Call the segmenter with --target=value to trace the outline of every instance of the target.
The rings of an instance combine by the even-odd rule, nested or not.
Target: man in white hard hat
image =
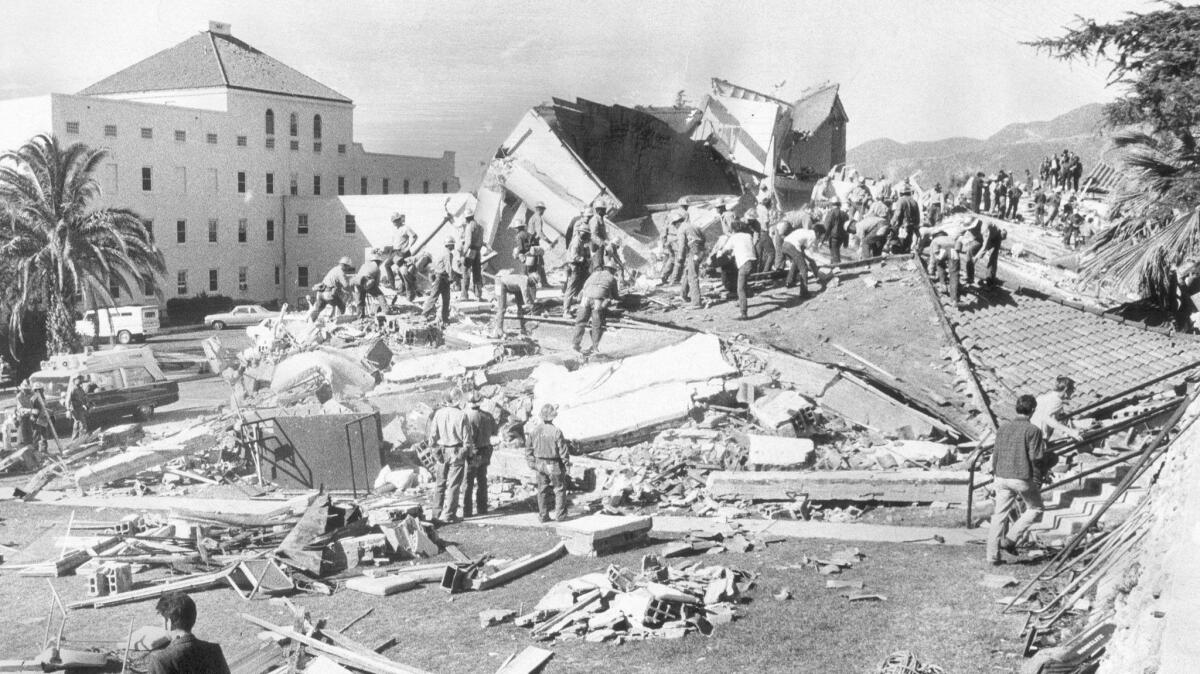
[[[516,257],[523,273],[535,275],[543,287],[548,287],[549,283],[546,276],[543,244],[548,247],[551,241],[545,236],[545,215],[546,207],[545,203],[538,201],[534,208],[534,212],[527,219],[524,227],[517,234],[516,248],[517,252]]]
[[[450,286],[454,268],[454,256],[455,242],[453,238],[447,237],[445,241],[442,254],[438,255],[431,254],[428,263],[429,285],[429,293],[424,304],[423,313],[426,319],[432,322],[437,316],[437,308],[439,300],[441,304],[441,324],[449,323],[450,291]]]
[[[659,242],[662,259],[662,270],[660,281],[662,286],[678,284],[683,274],[683,266],[677,262],[678,255],[677,240],[679,229],[687,219],[686,214],[680,209],[673,209],[667,213]]]
[[[379,249],[373,249],[368,253],[367,258],[359,269],[353,280],[353,286],[357,292],[359,306],[358,313],[360,319],[365,316],[368,302],[372,298],[376,299],[377,303],[381,303],[381,299],[383,295],[380,285],[382,271],[381,264],[384,256]]]
[[[332,315],[337,316],[346,311],[346,300],[350,287],[349,274],[354,271],[353,263],[350,257],[344,255],[339,260],[313,289],[317,294],[317,300],[309,315],[309,321],[315,321],[327,305],[332,307]]]

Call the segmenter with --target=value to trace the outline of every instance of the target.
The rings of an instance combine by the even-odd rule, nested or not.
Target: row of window
[[[212,243],[219,243],[219,219],[213,218],[207,221],[207,242]],[[299,213],[296,217],[296,234],[301,235],[306,235],[310,233],[309,214]],[[249,224],[248,219],[240,218],[237,225],[237,243],[247,243],[249,236]],[[188,238],[188,225],[187,220],[181,219],[176,221],[176,243],[185,244]],[[264,228],[265,241],[271,242],[275,241],[276,227],[276,221],[272,218],[266,219]],[[346,214],[343,221],[344,233],[354,235],[357,231],[357,225],[355,216],[351,214]],[[145,221],[152,241],[154,240],[153,221]]]
[[[118,126],[114,124],[105,124],[103,130],[103,136],[108,137],[118,137]],[[67,134],[80,134],[80,123],[76,121],[68,121],[65,125]],[[140,136],[144,139],[154,139],[154,127],[140,127]],[[187,142],[187,132],[183,130],[174,130],[174,139],[178,142]],[[248,137],[244,135],[236,135],[235,140],[236,147],[248,147]],[[218,133],[205,133],[205,139],[208,144],[215,145],[219,143]],[[317,140],[313,142],[312,148],[314,153],[321,153],[323,149],[323,144]],[[265,139],[265,148],[270,149],[275,149],[275,139],[270,136]],[[291,140],[289,146],[292,151],[299,151],[300,145],[299,140]],[[338,154],[346,155],[347,149],[346,144],[338,144],[337,149]],[[318,121],[313,129],[318,131],[314,138],[320,138]]]
[[[141,189],[145,192],[153,191],[153,167],[141,167]],[[108,188],[114,193],[118,192],[117,168],[116,164],[108,164]],[[247,173],[239,170],[236,175],[236,192],[244,195],[248,189]],[[175,171],[177,183],[183,186],[183,193],[187,192],[187,167],[176,167]],[[265,174],[264,189],[266,194],[275,194],[275,176],[272,171]],[[299,195],[299,181],[298,174],[291,174],[289,178],[289,195],[294,196]],[[312,196],[322,195],[322,175],[313,175],[312,180]],[[210,190],[217,193],[217,169],[208,169]],[[341,196],[346,194],[346,183],[345,176],[337,176],[337,194]],[[369,178],[364,176],[360,178],[359,194],[368,194]],[[390,194],[391,185],[389,178],[381,178],[381,194]],[[402,183],[403,194],[410,194],[410,180],[404,179]],[[424,180],[422,186],[424,194],[430,192],[430,180]],[[449,181],[442,181],[441,188],[443,193],[448,193]]]
[[[266,135],[271,136],[275,135],[275,115],[273,109],[267,108],[264,117]],[[322,138],[323,126],[322,118],[320,114],[314,114],[312,121],[312,136],[314,140],[319,140]],[[299,117],[297,113],[291,112],[288,119],[289,127],[289,136],[296,137],[299,135]]]
[[[176,274],[176,295],[189,295],[189,277],[188,270],[178,270]],[[220,291],[219,276],[219,269],[208,269],[207,292],[214,293]],[[244,293],[249,291],[248,276],[248,267],[243,266],[238,269],[238,278],[237,283],[238,291]],[[281,282],[281,269],[279,265],[274,265],[274,284],[278,286]],[[153,294],[148,290],[147,295]]]

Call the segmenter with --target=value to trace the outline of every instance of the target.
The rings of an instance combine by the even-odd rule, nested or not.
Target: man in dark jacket
[[[1029,420],[1038,405],[1033,395],[1020,395],[1016,403],[1016,418],[1001,425],[997,430],[992,460],[995,495],[995,506],[987,542],[987,559],[993,565],[1003,564],[998,551],[1003,550],[1012,555],[1017,555],[1017,543],[1026,530],[1040,518],[1043,508],[1041,493],[1042,467],[1046,446],[1042,431]],[[1004,530],[1010,513],[1019,498],[1026,504],[1026,510],[1009,529],[1005,537]]]
[[[828,239],[830,251],[830,262],[835,265],[841,263],[841,248],[846,242],[847,237],[846,226],[849,219],[848,215],[842,210],[840,202],[833,201],[824,218],[823,223]]]
[[[218,644],[199,640],[191,632],[197,616],[195,603],[187,595],[180,592],[172,592],[160,597],[155,609],[168,623],[172,639],[169,645],[162,649],[151,652],[147,659],[147,673],[152,674],[231,674],[221,648]]]
[[[581,345],[589,318],[591,319],[591,332],[592,344],[588,351],[589,353],[597,349],[604,329],[604,315],[610,304],[619,301],[619,290],[615,275],[616,269],[615,263],[608,261],[606,266],[596,270],[589,275],[581,291],[581,299],[582,303],[575,320],[575,330],[572,345],[575,352],[582,352]]]
[[[901,198],[897,201],[894,211],[893,222],[895,235],[903,241],[903,252],[908,252],[916,245],[919,238],[918,232],[921,220],[919,204],[912,195],[912,187],[905,182],[900,189]]]

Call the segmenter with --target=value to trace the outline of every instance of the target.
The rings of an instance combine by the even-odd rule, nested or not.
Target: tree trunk
[[[75,324],[66,298],[52,290],[47,299],[47,314],[46,318],[48,335],[47,346],[47,353],[51,355],[58,353],[78,353],[81,349],[80,340],[75,328]]]

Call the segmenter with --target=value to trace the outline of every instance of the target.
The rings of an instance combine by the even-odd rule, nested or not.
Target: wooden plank
[[[511,657],[497,670],[496,674],[535,674],[540,671],[553,656],[555,652],[533,646],[528,646],[518,654]]]
[[[916,469],[893,471],[763,471],[759,472],[739,471],[715,471],[708,476],[707,488],[712,498],[726,500],[793,500],[800,497],[817,500],[929,502],[965,503],[969,478],[968,471],[929,471]]]
[[[168,592],[179,590],[193,590],[223,583],[237,566],[236,564],[216,572],[195,575],[182,579],[154,586],[117,594],[87,599],[68,604],[66,608],[96,608],[146,599],[156,598]]]
[[[547,551],[524,560],[519,560],[486,577],[477,577],[471,581],[472,590],[487,590],[501,585],[544,566],[567,554],[566,545],[562,542]]]
[[[284,636],[313,650],[343,664],[377,674],[428,674],[422,670],[386,659],[381,656],[370,656],[337,646],[327,644],[309,636],[300,633],[288,627],[277,625],[242,612],[242,619],[271,632]]]

